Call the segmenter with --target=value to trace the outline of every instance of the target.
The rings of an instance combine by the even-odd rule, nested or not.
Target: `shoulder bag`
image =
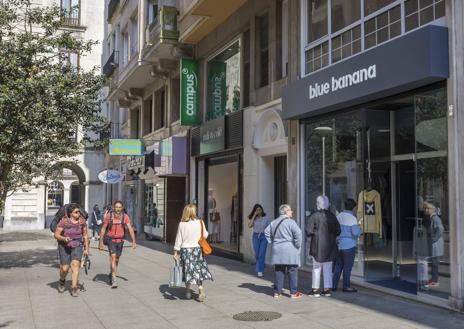
[[[212,248],[204,237],[204,224],[203,220],[200,220],[201,230],[201,234],[200,238],[198,242],[205,256],[210,255],[212,252]]]
[[[279,227],[282,223],[284,221],[289,218],[286,217],[282,219],[276,226],[276,227],[273,232],[273,234],[271,230],[271,240],[272,244],[274,242],[274,238],[276,234]]]

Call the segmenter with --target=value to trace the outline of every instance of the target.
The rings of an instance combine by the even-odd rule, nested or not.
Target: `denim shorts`
[[[119,242],[113,242],[112,239],[110,239],[107,246],[110,254],[116,254],[117,256],[121,256],[123,250],[123,246],[124,242],[123,241],[118,243]]]
[[[70,265],[72,260],[76,260],[81,261],[83,253],[83,247],[82,245],[74,248],[69,248],[60,243],[58,245],[58,252],[60,260],[60,264],[63,265]]]

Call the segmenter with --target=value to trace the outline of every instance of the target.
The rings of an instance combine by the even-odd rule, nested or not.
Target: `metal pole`
[[[325,178],[326,174],[325,161],[325,136],[323,136],[322,139],[322,195],[325,195]]]

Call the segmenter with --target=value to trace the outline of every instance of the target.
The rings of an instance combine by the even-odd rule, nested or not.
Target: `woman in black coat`
[[[309,295],[316,297],[320,297],[320,282],[321,270],[323,270],[324,286],[323,295],[327,296],[331,296],[332,280],[332,264],[337,252],[337,244],[336,239],[341,231],[339,223],[335,215],[328,210],[329,206],[329,199],[325,196],[319,196],[317,199],[317,211],[310,216],[306,224],[306,234],[310,241],[310,249],[309,254],[313,257],[312,290]]]

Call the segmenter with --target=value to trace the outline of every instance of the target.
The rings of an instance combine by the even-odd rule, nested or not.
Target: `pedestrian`
[[[108,248],[111,270],[109,275],[110,283],[112,288],[117,288],[118,286],[116,279],[117,275],[117,269],[122,252],[124,243],[125,231],[127,227],[132,241],[132,248],[136,249],[136,240],[129,216],[123,211],[123,201],[116,201],[113,205],[113,210],[107,212],[104,218],[103,226],[102,226],[100,234],[99,249],[103,251],[103,244],[106,243]]]
[[[94,240],[99,240],[99,236],[101,228],[103,222],[102,218],[102,214],[99,208],[98,204],[95,204],[91,215],[91,219],[92,235],[91,239]]]
[[[81,262],[83,251],[88,257],[89,253],[89,240],[87,226],[85,218],[81,214],[78,204],[71,204],[67,210],[66,215],[58,222],[54,235],[55,238],[58,242],[58,252],[60,260],[60,275],[58,290],[62,294],[65,290],[66,277],[70,268],[72,271],[72,277],[70,294],[74,297],[78,297],[78,281]]]
[[[443,240],[444,227],[441,219],[438,214],[438,210],[436,206],[431,202],[424,202],[424,209],[425,213],[430,219],[429,224],[431,252],[432,256],[430,257],[431,265],[431,279],[426,286],[434,288],[439,287],[439,265],[440,259],[444,254],[444,238]]]
[[[333,284],[332,266],[337,252],[337,245],[336,238],[341,233],[339,222],[333,213],[328,210],[330,205],[327,196],[318,196],[316,203],[317,211],[312,214],[306,224],[306,235],[310,240],[310,248],[309,253],[313,258],[312,285],[312,290],[307,294],[314,297],[321,297],[320,285],[321,271],[323,272],[324,284],[322,295],[327,297],[331,296],[331,291]]]
[[[272,244],[272,253],[271,262],[275,267],[274,298],[279,298],[282,294],[284,281],[286,274],[288,274],[290,285],[290,297],[293,299],[301,298],[303,294],[298,291],[298,269],[300,266],[300,250],[302,242],[302,233],[299,227],[293,218],[293,211],[289,205],[285,204],[279,207],[280,216],[267,226],[264,231],[265,236],[268,242]]]
[[[337,219],[340,225],[341,233],[337,239],[338,247],[335,263],[335,268],[333,276],[333,290],[336,291],[338,287],[338,283],[342,272],[343,272],[343,292],[356,292],[358,291],[350,286],[350,277],[355,258],[357,247],[357,242],[359,237],[362,233],[362,229],[358,223],[356,218],[353,213],[353,210],[356,206],[356,202],[352,199],[347,199],[345,202],[345,210],[338,215]]]
[[[206,298],[205,290],[203,284],[207,280],[212,280],[212,276],[208,268],[208,266],[199,243],[200,237],[207,238],[208,234],[203,221],[197,217],[196,210],[196,205],[189,204],[184,207],[182,217],[178,227],[174,248],[174,259],[182,264],[183,278],[186,287],[185,296],[188,300],[192,298],[192,285],[197,285],[199,290],[198,299],[202,303]]]
[[[256,260],[256,265],[255,269],[258,277],[262,277],[265,267],[265,262],[267,246],[267,241],[264,235],[264,231],[266,227],[271,223],[270,219],[266,215],[263,208],[260,204],[255,204],[251,212],[248,216],[249,222],[249,228],[253,228],[253,247]]]

